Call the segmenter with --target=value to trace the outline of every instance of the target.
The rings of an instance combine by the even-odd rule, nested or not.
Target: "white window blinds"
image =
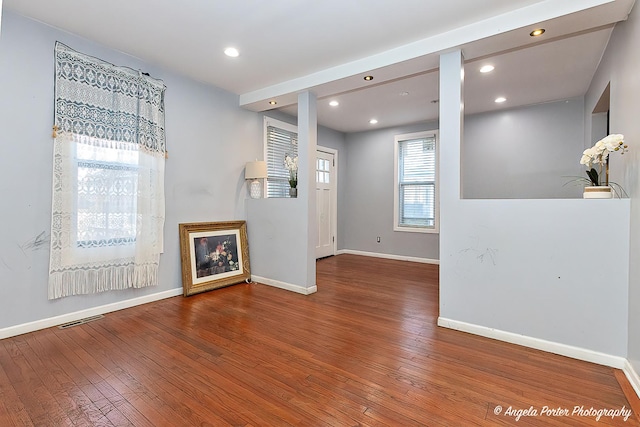
[[[428,228],[435,228],[436,214],[436,137],[434,133],[428,136],[398,141],[398,198],[397,227]]]
[[[297,133],[272,125],[266,125],[266,154],[268,174],[267,183],[267,198],[280,197],[289,197],[289,171],[286,169],[284,161],[286,154],[292,157],[297,157],[298,153],[298,148]]]

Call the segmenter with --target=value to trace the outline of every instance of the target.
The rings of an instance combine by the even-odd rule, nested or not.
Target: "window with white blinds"
[[[394,230],[399,231],[432,232],[437,231],[437,150],[437,132],[430,131],[395,136],[395,143],[395,189]]]
[[[273,119],[265,117],[265,157],[267,164],[266,197],[271,198],[282,198],[289,197],[289,171],[286,169],[284,161],[286,155],[293,157],[298,156],[298,143],[297,128],[290,124]]]

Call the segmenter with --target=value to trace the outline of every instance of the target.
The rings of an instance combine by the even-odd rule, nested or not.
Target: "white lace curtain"
[[[75,51],[60,43],[55,44],[55,124],[59,130],[54,142],[53,164],[53,198],[49,290],[49,299],[134,287],[138,288],[157,284],[159,257],[163,249],[165,136],[164,131],[164,84],[137,71],[113,65]]]

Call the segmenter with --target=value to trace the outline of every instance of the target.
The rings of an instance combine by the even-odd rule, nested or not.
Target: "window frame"
[[[439,233],[439,143],[439,134],[438,130],[424,131],[395,135],[394,140],[394,198],[393,231],[420,233]],[[411,140],[423,138],[431,138],[432,136],[435,140],[435,160],[434,183],[434,225],[431,227],[412,226],[400,225],[400,181],[399,148],[401,142]]]
[[[268,127],[270,126],[285,130],[286,131],[298,134],[298,126],[276,119],[264,115],[263,122],[263,158],[267,163],[267,169],[268,167]],[[263,186],[263,192],[264,198],[271,198],[275,199],[286,198],[290,198],[288,193],[281,197],[269,197],[268,190],[268,183],[269,177],[264,179]]]

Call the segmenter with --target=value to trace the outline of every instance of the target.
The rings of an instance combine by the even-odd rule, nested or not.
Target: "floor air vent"
[[[83,324],[96,320],[100,319],[104,317],[103,315],[97,315],[75,321],[69,322],[58,326],[59,329],[66,329],[75,326]]]

